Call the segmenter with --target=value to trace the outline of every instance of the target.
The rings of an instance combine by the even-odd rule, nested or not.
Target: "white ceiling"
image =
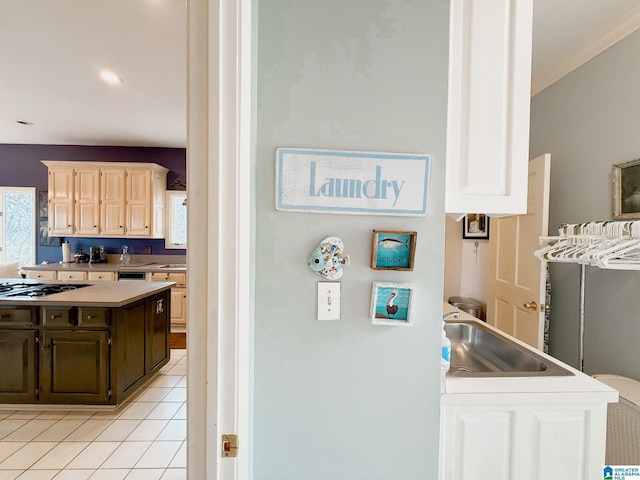
[[[186,142],[186,0],[0,0],[0,143],[18,143],[184,147]],[[532,90],[535,94],[640,26],[640,3],[636,0],[534,0],[534,40],[532,70]],[[97,75],[104,68],[114,70],[124,78],[124,84],[118,87],[108,86]],[[18,125],[17,120],[32,121],[33,126]]]

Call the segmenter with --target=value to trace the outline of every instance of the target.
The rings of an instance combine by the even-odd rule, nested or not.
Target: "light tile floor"
[[[186,480],[186,350],[173,349],[171,355],[171,360],[151,382],[116,412],[77,411],[73,412],[0,410],[0,480]]]

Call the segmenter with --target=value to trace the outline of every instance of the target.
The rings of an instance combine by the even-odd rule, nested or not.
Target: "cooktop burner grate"
[[[5,297],[39,297],[74,290],[88,286],[88,284],[0,284],[0,293]],[[6,286],[6,290],[2,288]]]

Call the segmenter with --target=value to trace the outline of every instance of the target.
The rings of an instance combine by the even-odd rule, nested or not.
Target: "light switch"
[[[318,282],[317,287],[317,320],[340,320],[341,285],[340,282]]]

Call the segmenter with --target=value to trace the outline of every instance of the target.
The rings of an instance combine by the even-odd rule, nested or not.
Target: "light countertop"
[[[35,283],[41,283],[90,284],[88,286],[74,290],[38,297],[24,297],[0,298],[0,307],[7,306],[80,306],[113,307],[119,307],[129,304],[153,294],[169,290],[176,282],[157,282],[135,281],[111,282],[98,282],[94,283],[83,281],[48,281]],[[16,279],[6,279],[14,281]]]
[[[186,272],[186,258],[178,262],[148,261],[137,259],[126,265],[122,265],[116,262],[100,263],[53,263],[34,265],[22,267],[22,270],[53,271],[75,271],[98,272],[138,271],[141,272]],[[170,267],[165,266],[170,265]]]

